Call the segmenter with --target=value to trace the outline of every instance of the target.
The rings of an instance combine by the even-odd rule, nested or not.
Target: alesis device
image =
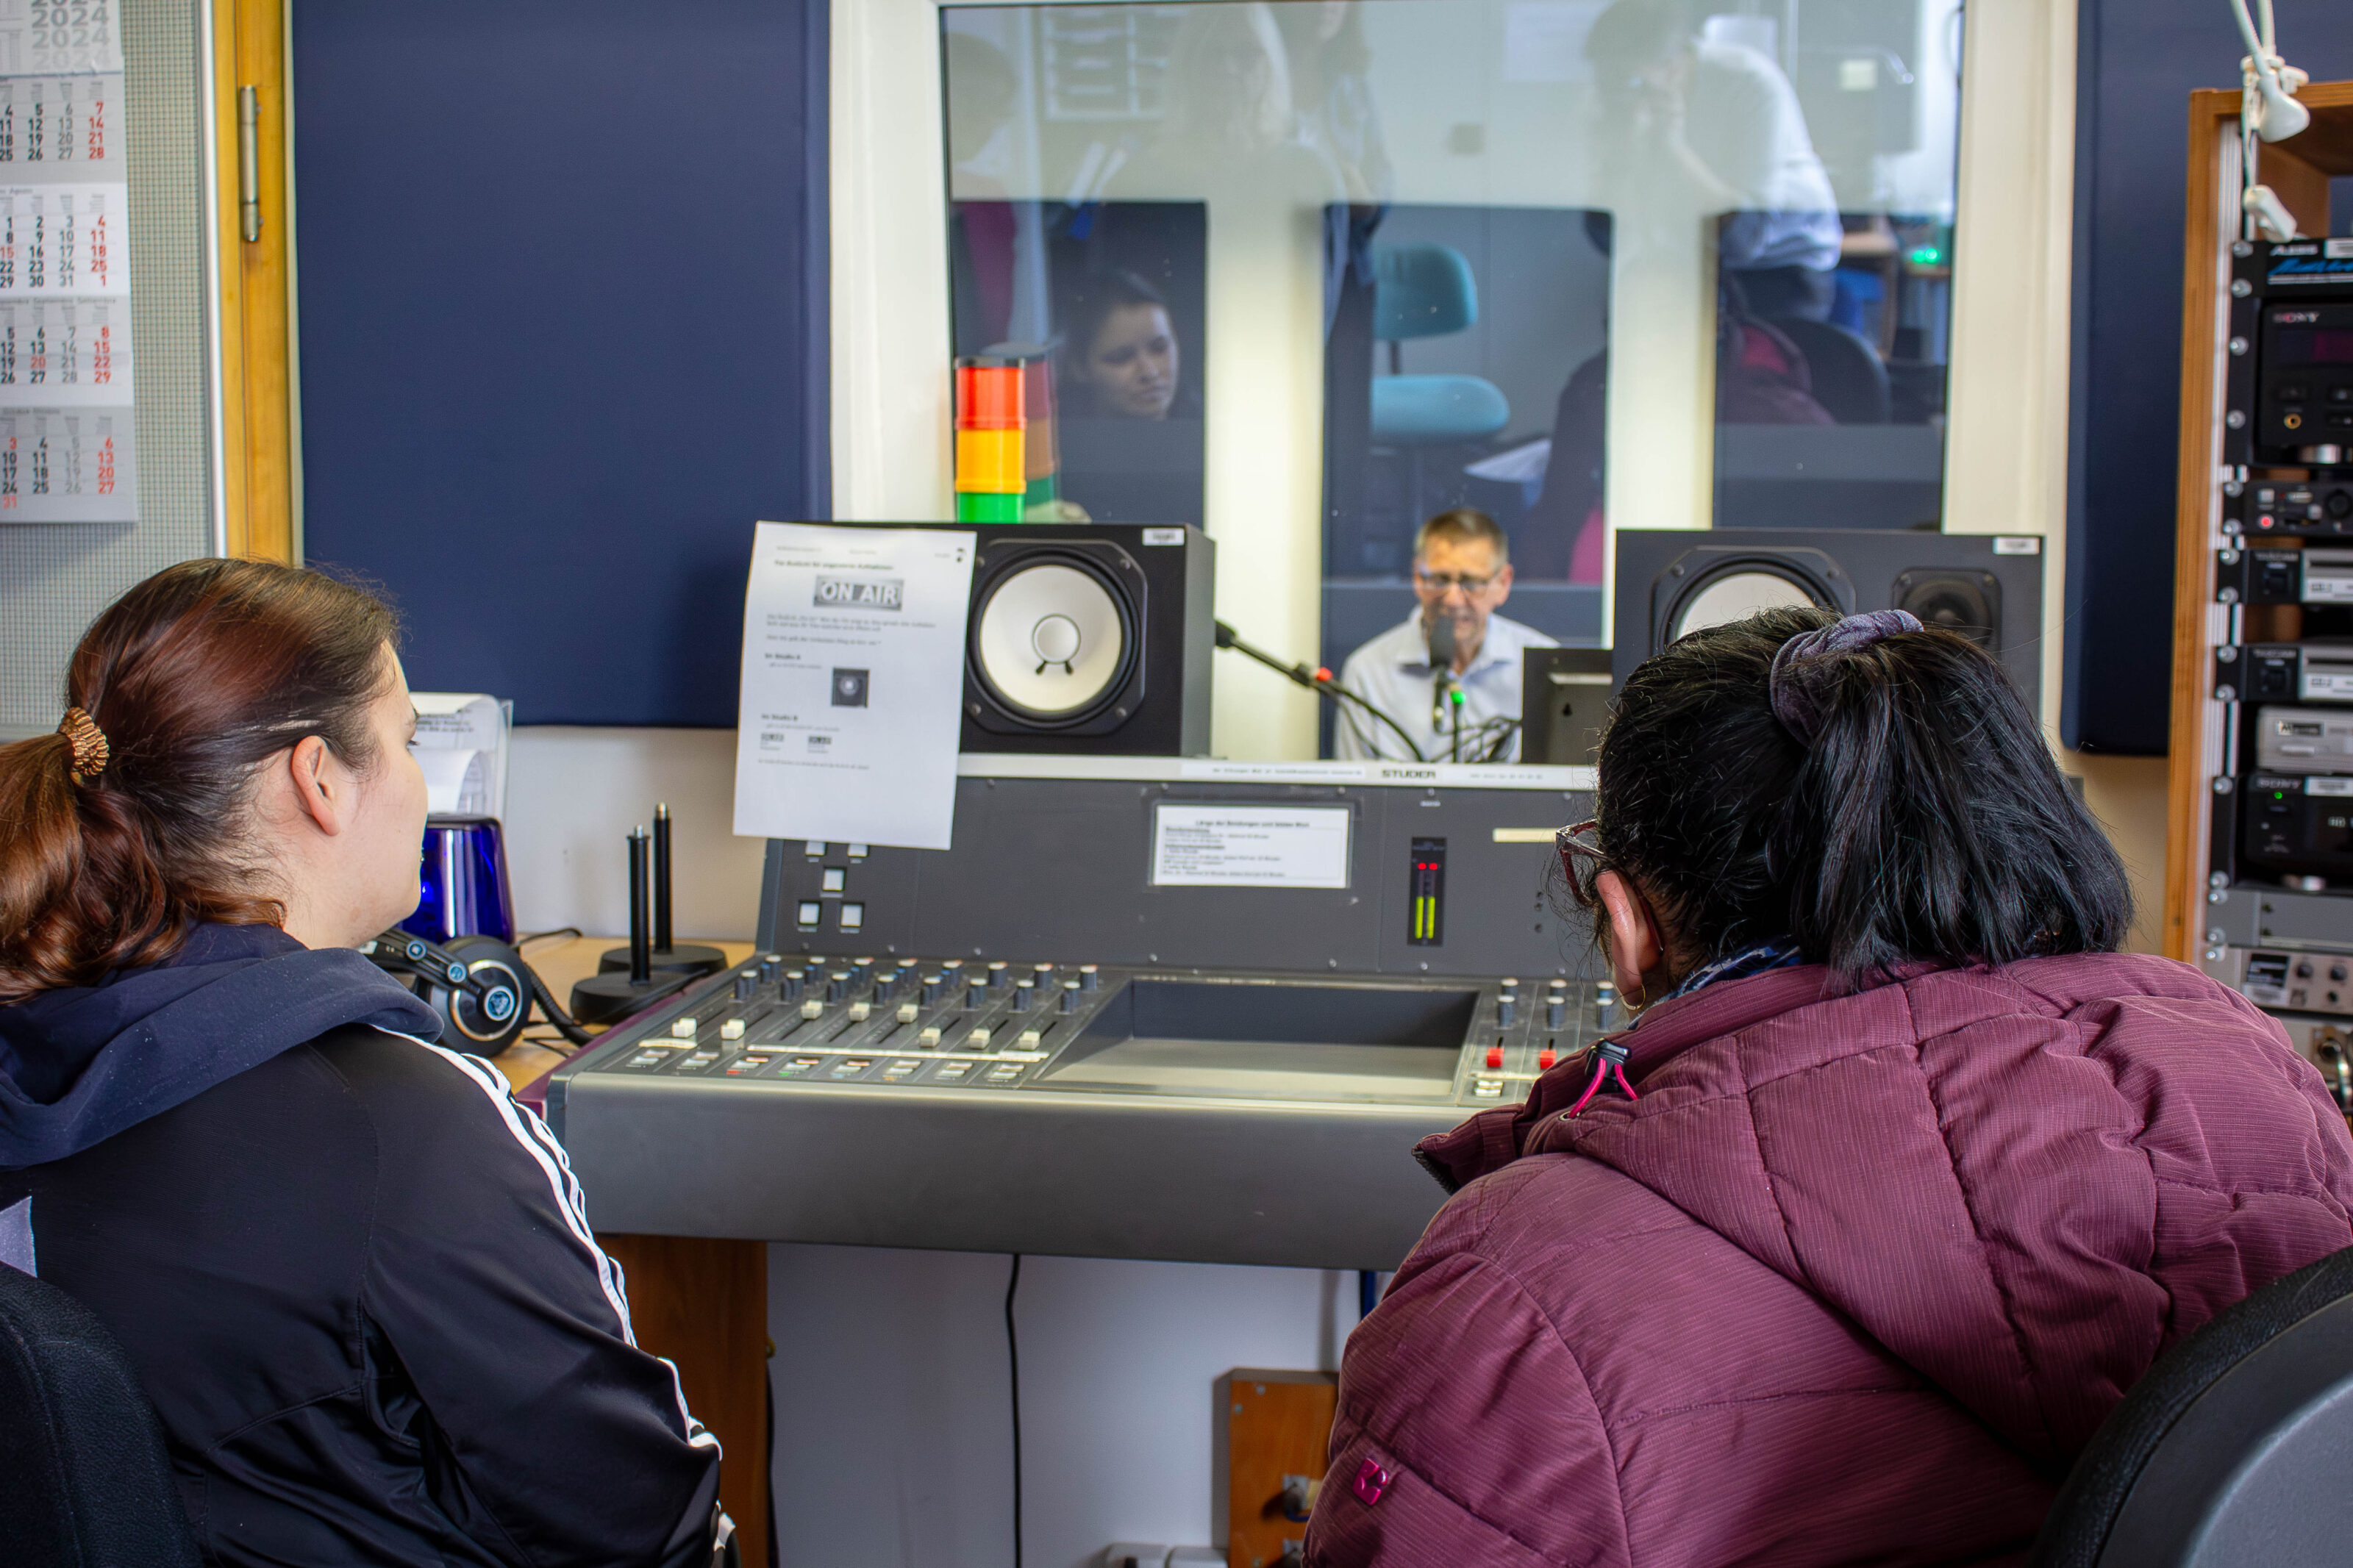
[[[944,1248],[1364,1268],[1394,1268],[1444,1196],[1410,1156],[1416,1140],[1524,1095],[1529,1080],[1623,1022],[1607,985],[1592,983],[1588,932],[1552,909],[1553,829],[1586,810],[1588,770],[1055,758],[965,757],[950,852],[771,842],[755,958],[640,1015],[551,1077],[544,1101],[609,1229]]]

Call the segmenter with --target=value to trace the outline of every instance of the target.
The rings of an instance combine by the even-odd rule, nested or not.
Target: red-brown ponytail
[[[109,971],[169,958],[195,922],[279,923],[284,913],[244,863],[246,792],[255,765],[313,733],[357,767],[375,761],[366,710],[385,688],[384,651],[397,637],[395,615],[370,594],[307,570],[253,561],[195,560],[170,567],[135,586],[90,626],[69,664],[66,705],[84,710],[105,740],[103,768],[77,774],[74,742],[61,732],[0,747],[0,1003],[59,987],[93,984]]]

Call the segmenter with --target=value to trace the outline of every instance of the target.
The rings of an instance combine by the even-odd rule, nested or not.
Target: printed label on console
[[[1347,888],[1352,811],[1344,807],[1293,807],[1257,805],[1202,805],[1166,803],[1155,808],[1152,886],[1237,886],[1339,889]]]

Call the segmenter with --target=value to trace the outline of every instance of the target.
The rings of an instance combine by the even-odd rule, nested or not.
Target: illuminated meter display
[[[1447,841],[1442,837],[1415,837],[1410,843],[1409,921],[1409,944],[1419,946],[1441,946],[1443,938],[1443,891]]]

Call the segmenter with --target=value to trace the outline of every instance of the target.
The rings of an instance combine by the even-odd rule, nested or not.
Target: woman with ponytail
[[[2159,1353],[2244,1295],[2353,1241],[2353,1139],[2316,1073],[2260,1010],[2186,964],[2116,952],[2131,913],[2123,868],[1994,660],[1967,639],[1893,611],[1848,617],[1787,609],[1688,635],[1636,669],[1618,701],[1599,752],[1594,820],[1561,831],[1562,868],[1635,1022],[1536,1079],[1525,1104],[1484,1113],[1416,1152],[1452,1195],[1345,1351],[1329,1472],[1306,1536],[1309,1564],[2018,1563],[2073,1458]]]
[[[265,563],[205,560],[172,567],[133,588],[91,625],[71,659],[58,732],[0,748],[0,1264],[39,1275],[95,1310],[129,1351],[154,1405],[205,1560],[223,1564],[708,1564],[729,1527],[715,1507],[717,1445],[686,1411],[672,1368],[634,1347],[617,1268],[596,1248],[561,1148],[485,1065],[433,1046],[437,1016],[354,949],[416,909],[426,798],[392,613],[369,595],[314,573]]]

